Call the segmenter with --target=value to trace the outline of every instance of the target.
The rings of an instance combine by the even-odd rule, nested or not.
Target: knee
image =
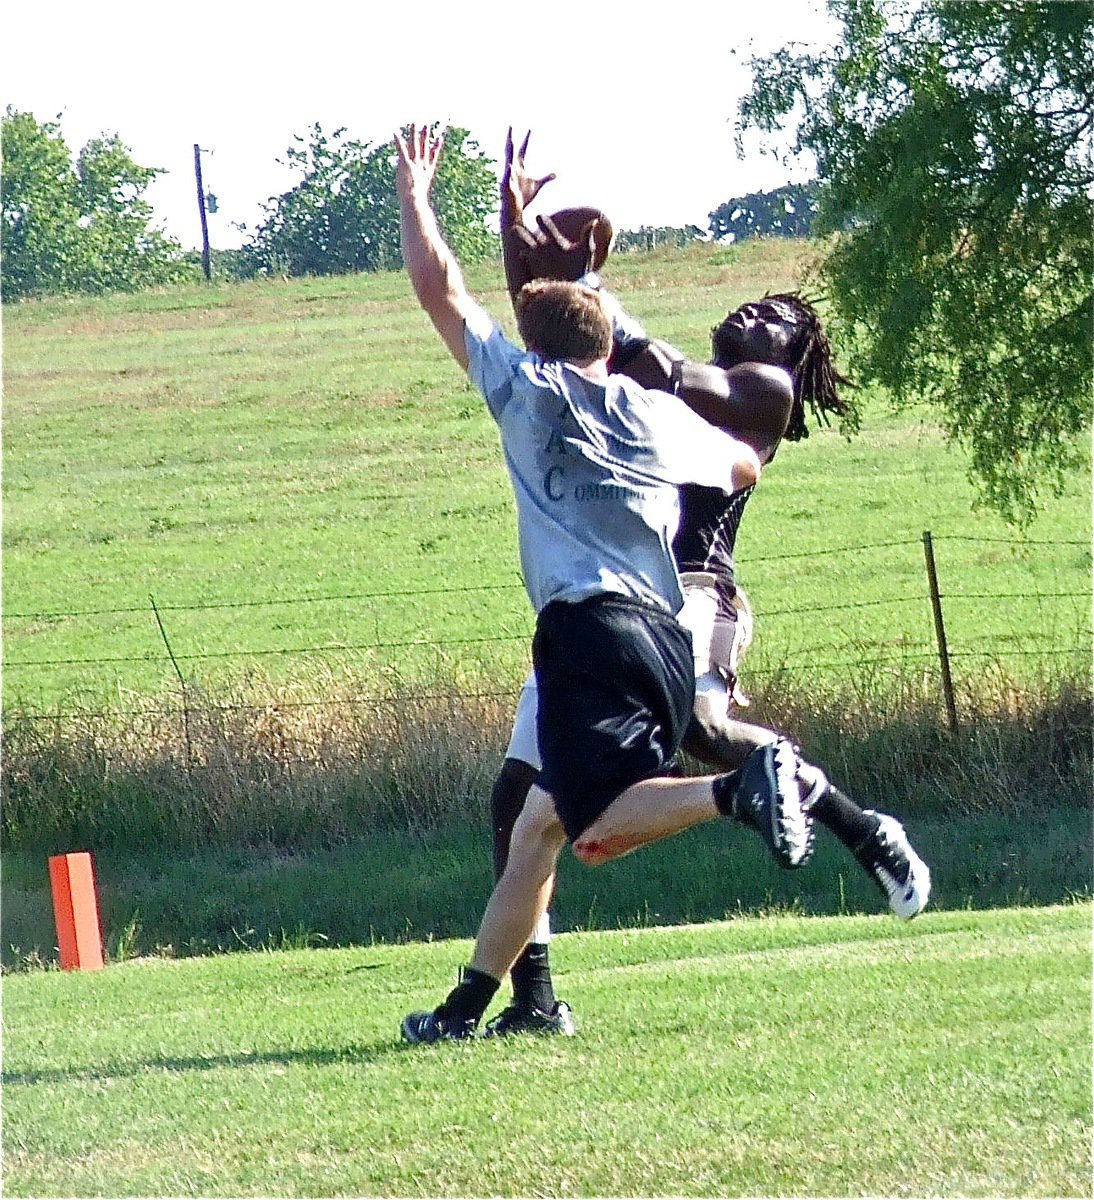
[[[711,758],[718,725],[709,711],[697,704],[692,714],[682,742],[682,748],[703,762],[709,762]]]
[[[623,835],[606,832],[597,832],[595,827],[581,834],[572,844],[573,855],[586,867],[596,867],[631,852],[643,844],[641,840]]]
[[[574,855],[584,866],[593,867],[601,865],[612,857],[607,854],[601,841],[584,834],[571,844]]]
[[[734,770],[740,767],[751,752],[759,746],[774,741],[778,734],[766,728],[735,720],[726,711],[697,704],[682,743],[683,749],[708,766],[720,771]]]
[[[528,860],[543,861],[545,854],[555,860],[565,843],[566,836],[550,796],[537,787],[530,787],[528,796],[512,829],[508,846],[509,856],[524,862]]]
[[[495,829],[511,829],[523,807],[530,788],[538,773],[528,764],[520,760],[506,758],[491,790],[491,818]]]
[[[734,757],[727,752],[728,713],[716,711],[711,704],[703,702],[703,698],[697,696],[697,701],[681,743],[684,750],[705,765],[727,770],[726,759]]]

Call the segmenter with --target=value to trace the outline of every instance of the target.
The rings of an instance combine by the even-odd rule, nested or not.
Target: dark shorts
[[[532,650],[539,697],[537,731],[542,767],[539,784],[550,793],[568,838],[573,842],[629,785],[669,771],[691,715],[695,685],[691,635],[667,612],[622,596],[600,595],[579,603],[551,602],[538,617]]]

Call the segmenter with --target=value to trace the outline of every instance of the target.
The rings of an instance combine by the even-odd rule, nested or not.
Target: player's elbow
[[[731,472],[731,491],[738,491],[752,486],[758,482],[761,471],[761,464],[755,449],[740,441]]]

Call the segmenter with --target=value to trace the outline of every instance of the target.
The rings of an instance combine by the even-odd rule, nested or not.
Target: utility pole
[[[198,144],[194,144],[194,160],[198,202],[202,235],[202,267],[206,281],[211,281],[211,274],[210,253],[206,207],[206,202],[201,170],[201,149]]]

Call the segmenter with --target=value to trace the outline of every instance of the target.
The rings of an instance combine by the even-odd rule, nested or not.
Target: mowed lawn
[[[404,1012],[438,1002],[469,953],[467,941],[240,954],[201,959],[133,961],[93,973],[31,972],[4,979],[4,1194],[10,1196],[664,1196],[1078,1196],[1091,1194],[1090,908],[1086,905],[927,914],[909,925],[884,917],[753,917],[698,926],[563,935],[554,943],[559,988],[580,1016],[578,1037],[407,1047],[396,1036]]]
[[[177,697],[178,677],[208,686],[258,676],[296,683],[300,700],[326,698],[332,674],[410,689],[450,675],[513,688],[526,670],[531,617],[518,574],[511,497],[493,423],[420,312],[404,273],[168,289],[139,295],[10,305],[5,311],[4,699],[8,706],[137,709],[151,697]],[[757,679],[790,663],[810,678],[845,678],[878,662],[913,675],[937,669],[921,534],[933,531],[955,674],[974,694],[986,668],[1029,677],[1048,664],[1087,662],[1089,647],[1090,512],[1088,478],[1077,476],[1020,537],[973,504],[964,455],[948,447],[924,410],[893,416],[882,400],[861,389],[863,429],[849,441],[832,427],[781,449],[750,508],[739,541],[740,574],[760,619],[749,669]],[[649,329],[705,359],[711,326],[745,298],[803,285],[812,251],[808,243],[773,241],[616,256],[605,277]],[[496,317],[513,327],[498,261],[470,270],[469,283]]]

